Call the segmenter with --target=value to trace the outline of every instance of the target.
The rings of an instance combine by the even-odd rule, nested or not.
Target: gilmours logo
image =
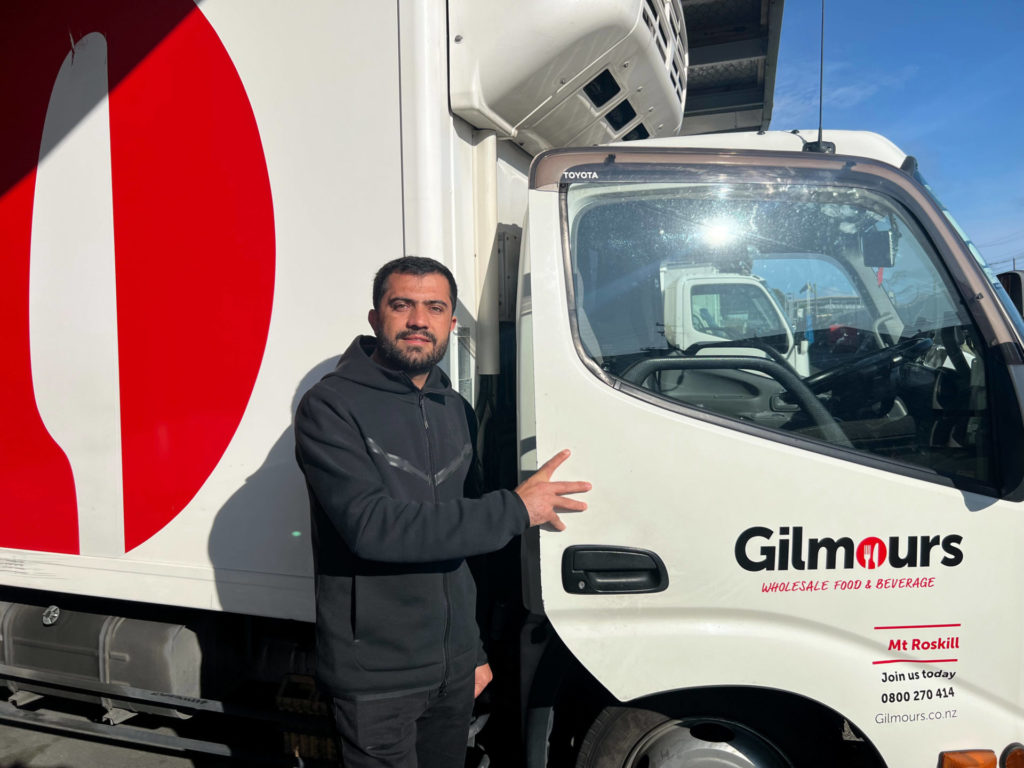
[[[950,567],[959,565],[964,557],[959,546],[964,538],[960,535],[889,536],[887,540],[875,537],[867,537],[857,543],[850,537],[805,538],[802,526],[780,527],[777,536],[771,528],[755,526],[744,530],[737,538],[734,551],[737,563],[747,571],[838,569],[853,569],[855,561],[861,568],[874,569],[886,563],[895,568],[927,567],[936,563]]]
[[[598,180],[599,178],[598,174],[594,171],[571,171],[567,170],[562,172],[562,176],[563,180]]]

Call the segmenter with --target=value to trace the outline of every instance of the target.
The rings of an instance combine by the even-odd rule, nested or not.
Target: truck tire
[[[604,709],[593,723],[581,746],[576,764],[577,768],[703,768],[789,768],[790,764],[771,744],[746,727],[730,721],[708,718],[687,718],[682,720],[664,715],[659,711],[637,707],[611,706]]]

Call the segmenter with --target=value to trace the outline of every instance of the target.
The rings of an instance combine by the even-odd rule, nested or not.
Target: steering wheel
[[[772,357],[764,358],[741,356],[708,357],[664,357],[643,359],[634,363],[621,373],[621,378],[629,383],[639,386],[654,373],[664,370],[756,370],[768,375],[784,387],[820,430],[825,439],[834,444],[849,448],[854,448],[848,437],[824,406],[790,366],[783,359],[781,363]],[[706,346],[720,346],[712,343]]]
[[[886,347],[886,342],[882,334],[882,325],[892,320],[896,319],[896,315],[892,313],[882,313],[872,324],[872,332],[876,341],[881,349]],[[890,342],[892,341],[892,336],[886,332]]]
[[[853,360],[815,374],[802,381],[811,393],[819,393],[831,390],[840,380],[856,372],[893,363],[902,355],[906,361],[915,359],[925,354],[933,346],[933,341],[925,336],[901,341],[890,347],[875,351]]]

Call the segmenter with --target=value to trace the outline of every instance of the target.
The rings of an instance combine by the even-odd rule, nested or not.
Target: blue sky
[[[826,128],[870,130],[883,134],[918,160],[921,173],[997,272],[1010,267],[1014,256],[1020,269],[1024,269],[1024,34],[1024,0],[826,0],[824,124]],[[785,0],[772,124],[772,129],[817,128],[818,113],[820,0]]]

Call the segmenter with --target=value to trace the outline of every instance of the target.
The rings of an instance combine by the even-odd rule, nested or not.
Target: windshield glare
[[[608,375],[645,390],[673,406],[687,406],[768,428],[985,481],[991,476],[982,345],[965,308],[927,236],[896,200],[874,190],[816,183],[660,183],[572,184],[566,191],[570,281],[575,301],[578,339],[582,352]]]

